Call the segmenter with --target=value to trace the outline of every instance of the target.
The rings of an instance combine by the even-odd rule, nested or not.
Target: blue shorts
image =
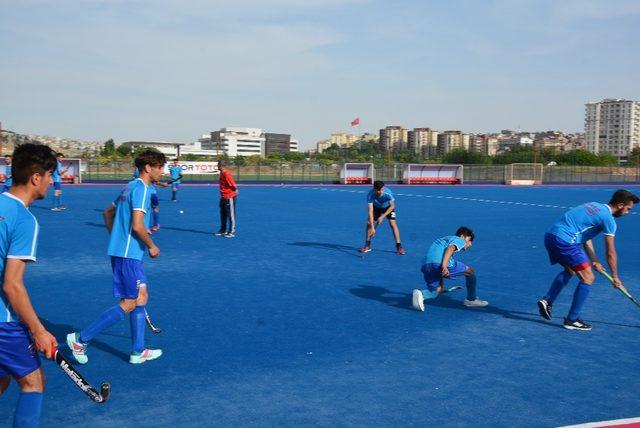
[[[114,297],[122,299],[136,299],[138,296],[139,288],[147,285],[147,279],[143,269],[143,265],[141,260],[111,256],[111,261],[113,276],[113,291]]]
[[[559,264],[565,267],[568,267],[575,272],[584,270],[590,267],[591,263],[582,244],[577,243],[573,244],[564,241],[555,235],[546,232],[545,236],[544,243],[548,253],[550,262],[552,264]]]
[[[155,208],[159,206],[159,201],[156,193],[152,193],[150,197],[151,204],[152,208]]]
[[[449,276],[445,277],[442,276],[442,268],[440,263],[429,263],[422,265],[421,271],[428,289],[432,291],[435,291],[439,285],[441,279],[454,279],[464,274],[467,270],[468,266],[461,262],[454,260],[454,265],[448,268],[449,272]]]
[[[171,184],[172,191],[178,191],[179,188],[181,183],[177,182],[175,182]]]
[[[61,182],[53,182],[54,189],[57,190],[61,190]]]
[[[30,335],[24,325],[18,322],[0,322],[0,378],[11,374],[15,379],[20,378],[40,368],[41,362]]]

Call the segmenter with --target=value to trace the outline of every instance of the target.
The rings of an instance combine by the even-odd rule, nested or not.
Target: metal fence
[[[341,164],[325,165],[316,163],[280,164],[269,163],[262,165],[249,165],[239,166],[233,165],[229,167],[237,181],[244,182],[305,183],[337,183],[340,179]],[[542,181],[547,184],[560,183],[640,183],[640,167],[602,167],[580,166],[545,166]],[[130,162],[116,162],[102,163],[89,161],[82,176],[84,182],[109,181],[123,181],[131,179],[133,168]],[[464,165],[464,183],[504,183],[506,165]],[[397,164],[375,165],[375,177],[388,183],[401,182],[407,164]],[[186,175],[184,182],[212,182],[217,180],[217,176],[205,175]]]

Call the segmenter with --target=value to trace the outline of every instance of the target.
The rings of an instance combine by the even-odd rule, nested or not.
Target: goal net
[[[543,164],[539,163],[514,163],[505,166],[505,184],[510,185],[535,185],[542,184],[543,178]]]
[[[463,165],[441,164],[408,164],[403,173],[403,182],[407,184],[463,184]]]

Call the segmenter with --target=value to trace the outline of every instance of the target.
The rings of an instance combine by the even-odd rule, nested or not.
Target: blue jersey
[[[378,196],[375,189],[370,190],[367,196],[367,203],[372,204],[376,208],[387,208],[390,206],[391,202],[395,201],[393,194],[391,190],[385,187],[383,191],[382,195]]]
[[[61,162],[57,162],[56,168],[54,170],[52,174],[52,178],[53,182],[61,182],[61,176],[62,164]]]
[[[614,237],[617,227],[609,205],[595,202],[591,202],[573,208],[565,213],[548,231],[562,240],[568,243],[577,244],[582,244],[592,239],[602,232],[606,235]]]
[[[0,278],[4,278],[7,259],[18,259],[28,261],[35,261],[39,226],[37,221],[21,200],[6,191],[0,195]],[[17,317],[10,306],[7,298],[0,287],[0,322],[17,322]]]
[[[12,169],[11,164],[6,164],[5,169],[5,174],[6,178],[5,179],[4,186],[9,187],[13,186],[12,185]]]
[[[108,250],[108,254],[111,256],[141,260],[147,247],[137,236],[132,228],[133,224],[133,215],[134,211],[142,211],[145,215],[145,227],[149,227],[150,211],[150,197],[151,193],[150,188],[139,178],[128,183],[122,190],[118,197],[113,203],[115,207],[115,214],[113,226],[111,231]]]
[[[172,165],[170,166],[169,167],[169,171],[171,179],[175,184],[179,184],[182,182],[179,178],[182,173],[182,167],[179,165]]]
[[[422,264],[441,264],[446,250],[449,246],[454,245],[456,249],[454,252],[462,251],[466,244],[466,240],[457,236],[446,236],[436,240],[429,248],[426,255],[423,259]],[[447,267],[452,267],[455,263],[455,262],[452,256],[448,263]]]

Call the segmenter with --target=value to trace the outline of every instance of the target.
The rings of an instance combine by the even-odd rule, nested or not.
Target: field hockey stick
[[[145,308],[145,318],[148,325],[153,332],[158,334],[161,333],[162,330],[156,326],[154,324],[151,320],[149,315]]]
[[[71,364],[62,354],[58,349],[55,349],[54,358],[55,362],[59,365],[66,375],[93,401],[97,403],[105,403],[108,399],[111,392],[111,388],[109,383],[103,381],[100,386],[100,393],[92,386],[85,379]]]
[[[633,297],[623,285],[616,287],[614,284],[614,280],[610,275],[609,273],[603,270],[603,271],[599,272],[608,279],[614,287],[619,289],[625,296],[633,302],[636,306],[640,307],[640,303]]]
[[[462,289],[462,286],[452,286],[452,287],[444,289],[443,292],[444,293],[452,292],[457,290]]]
[[[183,177],[183,176],[181,173],[178,178],[172,179],[168,181],[167,180],[167,184],[172,184],[177,181],[182,179]]]

